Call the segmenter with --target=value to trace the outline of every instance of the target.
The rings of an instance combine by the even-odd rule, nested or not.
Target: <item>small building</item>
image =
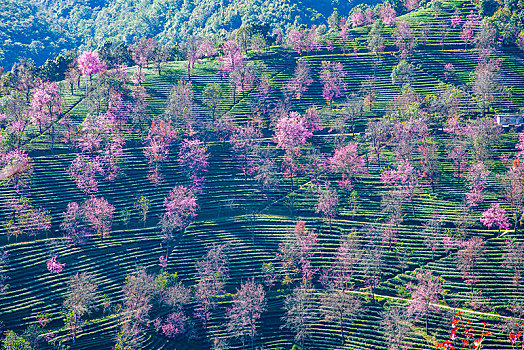
[[[507,126],[516,126],[523,123],[524,121],[524,115],[518,114],[507,114],[505,115],[497,115],[496,118],[496,123],[500,125]]]

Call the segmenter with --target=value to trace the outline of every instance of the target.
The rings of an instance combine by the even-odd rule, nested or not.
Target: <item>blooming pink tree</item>
[[[262,134],[259,127],[254,123],[251,122],[246,124],[235,127],[233,132],[230,137],[230,144],[232,148],[234,157],[238,163],[238,167],[243,173],[246,180],[248,175],[255,173],[256,169],[256,163],[260,149],[260,141],[262,138]]]
[[[192,83],[179,80],[177,84],[174,85],[170,93],[165,111],[165,114],[178,124],[185,130],[189,129],[190,127],[194,126],[195,122],[193,110],[194,110],[193,87]]]
[[[311,283],[313,275],[318,269],[312,267],[311,263],[311,259],[317,251],[317,234],[311,230],[306,229],[306,225],[304,221],[298,221],[293,231],[288,231],[283,240],[279,245],[279,252],[276,256],[282,261],[282,265],[284,277],[283,284],[289,284],[293,282],[293,278],[297,272],[301,272],[303,283]]]
[[[168,243],[173,239],[172,232],[177,231],[182,233],[194,217],[196,217],[198,208],[197,199],[193,191],[185,186],[176,186],[171,190],[169,194],[164,200],[164,204],[165,212],[160,222],[162,228],[162,232]],[[169,247],[166,256],[166,260],[169,256]]]
[[[393,134],[392,131],[393,131],[392,124],[388,121],[384,119],[381,119],[377,121],[369,121],[367,125],[366,130],[365,138],[369,144],[370,151],[375,154],[378,162],[379,166],[381,165],[380,160],[380,155],[383,149],[384,149],[391,139]]]
[[[487,178],[490,172],[487,168],[483,162],[476,162],[469,167],[465,175],[466,184],[466,188],[470,191],[466,193],[466,203],[471,207],[475,207],[482,203],[484,199],[483,190],[484,192],[487,182]]]
[[[96,301],[98,296],[97,289],[98,287],[93,276],[85,273],[78,273],[70,277],[67,283],[68,288],[66,298],[63,303],[65,320],[65,325],[69,330],[75,344],[77,333],[81,330],[82,318],[96,306]]]
[[[357,27],[361,26],[365,23],[365,19],[364,16],[361,11],[357,11],[351,15],[351,19],[352,27]]]
[[[304,52],[309,52],[313,50],[318,44],[318,39],[316,33],[316,29],[314,26],[309,30],[305,28],[298,30],[293,28],[289,30],[287,37],[288,45],[300,55]]]
[[[500,229],[509,229],[510,224],[507,218],[505,209],[501,208],[499,203],[495,204],[492,204],[489,209],[482,213],[480,220],[483,225],[490,228],[494,226],[498,228],[500,234]]]
[[[479,280],[480,276],[476,270],[480,261],[483,259],[485,242],[482,238],[475,236],[466,241],[464,241],[459,245],[461,246],[457,254],[457,266],[459,270],[462,274],[462,278],[466,283],[471,285],[472,290],[473,292],[473,285]]]
[[[396,12],[391,6],[389,3],[385,3],[387,4],[383,4],[380,8],[380,18],[383,24],[386,25],[392,25],[396,20]]]
[[[285,323],[281,328],[288,328],[294,332],[294,340],[300,344],[300,349],[304,349],[304,344],[307,339],[311,337],[314,325],[316,322],[316,314],[318,306],[315,296],[309,285],[306,283],[302,283],[295,287],[291,293],[287,295],[284,301],[284,306],[285,314],[282,318]]]
[[[40,233],[50,230],[51,226],[51,217],[48,212],[40,208],[36,208],[30,203],[28,198],[22,197],[16,198],[12,197],[6,199],[2,204],[4,207],[8,221],[4,225],[4,229],[6,230],[8,237],[13,236],[17,239],[18,235],[23,234],[27,234],[30,236],[35,236]]]
[[[357,143],[350,143],[346,145],[336,148],[333,156],[328,159],[330,168],[333,173],[341,174],[342,178],[339,182],[339,186],[349,192],[353,187],[352,181],[356,175],[362,174],[366,174],[365,163],[364,159],[358,155],[358,147]]]
[[[455,71],[455,67],[450,63],[448,63],[444,65],[444,75],[446,81],[447,79],[453,75]]]
[[[236,69],[240,67],[244,64],[243,57],[240,49],[234,40],[229,40],[224,43],[222,47],[222,56],[219,57],[218,60],[220,63],[220,70],[223,76],[232,72]]]
[[[99,235],[101,239],[111,231],[112,224],[115,208],[110,204],[102,197],[99,198],[95,197],[91,197],[83,203],[83,211],[85,222],[92,227],[95,232]]]
[[[340,97],[343,91],[346,91],[347,85],[344,81],[346,74],[343,65],[339,62],[322,61],[322,64],[320,74],[320,80],[322,84],[323,88],[322,93],[323,97],[328,105],[332,106],[334,98]]]
[[[319,186],[317,189],[318,199],[315,210],[316,213],[321,213],[324,218],[328,221],[330,230],[331,232],[331,222],[337,213],[337,207],[339,203],[339,197],[337,191],[329,186],[329,182],[323,186]]]
[[[303,61],[299,61],[295,69],[292,79],[288,82],[287,87],[289,90],[293,92],[296,99],[300,99],[303,93],[307,91],[309,86],[313,81],[311,75],[311,71],[310,67],[307,63]]]
[[[73,245],[83,243],[84,238],[87,234],[86,230],[81,226],[84,219],[83,208],[76,202],[70,202],[67,206],[67,210],[62,213],[63,220],[60,226],[60,228],[66,232],[68,238]]]
[[[224,293],[225,282],[229,277],[229,262],[226,254],[224,245],[213,245],[208,251],[206,255],[197,261],[196,265],[198,277],[198,281],[195,287],[195,298],[197,302],[197,306],[195,309],[195,316],[203,321],[204,329],[207,329],[207,325],[212,315],[212,312],[216,307],[217,302],[216,297]]]
[[[187,66],[188,80],[192,79],[191,78],[191,73],[196,63],[198,63],[201,58],[205,57],[209,57],[215,55],[217,51],[212,41],[206,39],[202,39],[192,36],[191,35],[185,44]]]
[[[246,338],[249,338],[251,348],[254,349],[254,340],[256,333],[256,324],[262,313],[265,309],[266,301],[265,293],[262,285],[255,283],[253,279],[251,279],[241,285],[232,301],[232,307],[227,310],[228,320],[227,330],[235,337],[241,337],[243,346],[245,348]]]
[[[107,67],[105,63],[99,58],[97,51],[84,51],[77,59],[78,67],[83,77],[89,77],[90,85],[92,82],[92,76],[95,74],[101,74],[105,72]],[[86,90],[87,92],[87,85]]]
[[[277,144],[277,147],[286,151],[290,151],[306,144],[308,138],[312,136],[312,132],[308,127],[304,118],[297,112],[290,112],[289,115],[284,115],[278,119],[275,129],[274,139]]]
[[[46,262],[47,268],[52,274],[59,274],[64,269],[65,265],[65,263],[60,263],[55,259],[57,259],[57,255],[55,255]]]
[[[90,195],[98,192],[98,184],[97,175],[104,175],[105,173],[99,157],[90,158],[80,153],[72,162],[67,170],[68,174],[75,182],[78,188],[87,195]]]
[[[467,15],[467,19],[464,23],[460,34],[461,39],[463,40],[466,45],[470,42],[473,37],[480,26],[480,17],[475,13],[471,10],[470,14]]]
[[[459,11],[457,8],[452,15],[450,21],[451,21],[451,25],[453,29],[454,29],[459,26],[462,21],[461,17],[460,16]]]
[[[8,251],[7,251],[3,249],[1,250],[0,251],[0,296],[2,296],[7,290],[9,286],[5,283],[8,278],[7,273],[7,269],[9,262],[9,256]]]
[[[204,185],[204,174],[207,170],[209,164],[208,160],[209,156],[206,145],[200,140],[196,138],[194,134],[190,132],[187,138],[183,140],[179,150],[178,161],[183,170],[187,175],[191,183],[192,190],[198,193],[202,192]]]
[[[234,105],[236,102],[236,94],[240,93],[244,94],[252,89],[255,77],[252,64],[248,63],[241,66],[232,71],[230,75],[231,82],[234,88],[233,103]]]
[[[168,265],[166,256],[163,256],[163,255],[159,257],[159,266],[163,267],[161,268],[166,268],[167,266]]]
[[[436,210],[431,217],[424,223],[424,228],[422,232],[424,239],[424,243],[428,249],[430,249],[432,253],[432,261],[434,261],[434,257],[435,251],[441,247],[442,243],[442,234],[443,218]]]
[[[22,150],[15,150],[0,154],[0,171],[1,181],[8,185],[12,185],[14,188],[16,193],[23,193],[25,189],[29,188],[33,172],[32,165],[33,167],[32,160],[26,152]]]
[[[151,127],[145,140],[146,144],[143,150],[144,155],[145,155],[149,165],[149,172],[148,177],[151,181],[153,183],[158,186],[162,180],[161,169],[163,162],[168,158],[170,145],[177,135],[175,131],[171,126],[171,121],[166,122],[162,120],[156,121],[158,122],[153,121]]]
[[[396,170],[387,170],[381,173],[381,179],[382,183],[390,188],[394,196],[400,198],[404,199],[411,203],[413,217],[415,215],[413,199],[416,193],[420,192],[420,175],[418,171],[406,161],[402,161],[398,166]]]
[[[522,179],[524,175],[524,168],[520,163],[519,158],[516,158],[513,162],[513,166],[504,174],[499,177],[504,191],[504,198],[509,206],[508,211],[514,222],[514,229],[516,233],[519,227],[519,223],[522,217],[524,205],[524,183]],[[520,153],[518,157],[521,157]]]
[[[399,50],[401,58],[404,59],[408,58],[412,53],[416,45],[416,41],[415,34],[412,29],[410,24],[406,21],[398,21],[393,35],[395,38],[395,43]]]
[[[296,159],[300,151],[301,146],[305,145],[309,137],[311,137],[312,133],[303,117],[297,112],[290,112],[289,115],[282,115],[278,120],[274,130],[274,140],[277,144],[277,147],[286,151],[285,167],[285,171],[291,179],[291,190],[294,191],[294,176],[297,168]]]
[[[411,290],[411,303],[408,307],[407,312],[418,317],[425,317],[426,333],[428,330],[428,317],[431,312],[438,312],[439,308],[434,304],[438,304],[440,295],[442,295],[443,291],[441,279],[437,276],[434,276],[430,271],[426,270],[417,272],[417,285],[410,284],[407,288]]]
[[[33,124],[38,125],[40,133],[42,133],[44,128],[50,126],[51,148],[53,148],[55,135],[54,130],[55,124],[61,114],[62,100],[56,82],[45,82],[36,88],[31,99],[31,120]]]
[[[131,46],[131,55],[134,61],[138,65],[140,72],[143,67],[147,67],[154,59],[157,51],[158,43],[155,39],[149,38],[144,38],[144,37]]]
[[[323,130],[323,127],[318,110],[316,107],[312,107],[308,109],[307,109],[304,116],[306,123],[311,131],[312,132]]]

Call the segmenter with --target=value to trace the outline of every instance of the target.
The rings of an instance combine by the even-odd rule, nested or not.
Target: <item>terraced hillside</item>
[[[84,194],[67,171],[80,152],[78,143],[57,142],[51,150],[50,126],[43,130],[31,124],[19,142],[32,160],[31,185],[18,192],[8,178],[1,189],[0,245],[8,257],[0,269],[8,288],[0,296],[0,328],[22,334],[39,327],[41,348],[112,349],[129,313],[129,293],[122,288],[140,268],[155,276],[171,274],[193,293],[199,281],[197,264],[213,246],[223,245],[229,262],[224,290],[211,298],[218,303],[205,327],[193,314],[199,303],[193,296],[181,308],[187,316],[183,333],[171,336],[146,316],[135,335],[138,344],[120,349],[219,349],[224,340],[230,348],[291,349],[295,343],[309,349],[388,349],[396,335],[383,320],[385,313],[396,305],[410,306],[419,271],[429,271],[439,277],[443,289],[427,316],[404,318],[400,344],[411,349],[434,349],[438,343],[448,339],[452,320],[458,310],[470,320],[478,338],[483,327],[490,332],[482,344],[484,349],[512,349],[507,323],[521,322],[524,293],[518,285],[522,259],[508,266],[505,257],[509,240],[518,245],[522,241],[521,232],[510,229],[486,228],[478,219],[494,204],[500,203],[509,216],[516,205],[504,195],[504,175],[520,169],[517,130],[507,127],[502,130],[491,122],[494,113],[516,113],[524,107],[524,54],[514,48],[499,48],[492,58],[500,58],[500,81],[512,91],[510,97],[498,97],[491,103],[486,120],[473,101],[470,76],[479,63],[479,50],[460,41],[460,29],[449,30],[442,44],[435,28],[407,60],[413,65],[410,88],[392,83],[391,71],[401,61],[392,39],[393,26],[384,26],[385,50],[379,57],[365,48],[371,26],[350,29],[350,36],[358,40],[357,52],[344,52],[342,39],[330,32],[326,37],[335,40],[332,52],[323,45],[300,55],[288,48],[274,46],[262,52],[250,52],[244,64],[252,65],[255,83],[235,96],[227,74],[221,74],[219,57],[207,58],[196,64],[189,81],[192,85],[194,130],[185,128],[184,119],[164,114],[174,85],[188,80],[186,62],[167,62],[160,75],[152,66],[143,68],[147,123],[131,126],[131,117],[121,130],[124,142],[118,164],[120,171],[112,181],[97,175],[98,191]],[[165,211],[164,200],[175,186],[191,186],[187,168],[177,159],[184,138],[195,136],[203,142],[209,155],[204,187],[197,195],[198,213],[176,239],[167,240],[162,224]],[[361,310],[342,324],[343,340],[337,319],[326,319],[319,310],[326,291],[320,277],[332,267],[340,244],[350,233],[359,240],[353,251],[360,257],[346,293],[361,300]],[[263,263],[274,264],[277,282],[265,288],[267,303],[257,323],[253,344],[233,336],[228,326],[228,313],[240,286],[248,280],[264,283]],[[83,243],[73,244],[62,224],[70,202],[86,202],[92,196],[105,199],[115,208],[110,231],[100,235],[91,230]],[[64,105],[55,129],[65,131],[67,117],[80,134],[86,130],[86,115],[94,113],[96,101],[100,101],[101,115],[107,114],[109,96],[95,96],[94,84],[103,78],[91,78],[70,89],[66,81],[59,84]],[[315,131],[306,144],[300,146],[297,170],[289,170],[289,157],[273,138],[280,118],[294,112],[302,114],[316,106],[324,129]],[[241,171],[235,137],[223,137],[218,121],[238,126],[260,125],[260,134],[249,141],[260,145],[254,163],[269,158],[275,162],[274,182],[269,190],[255,173]],[[67,281],[78,272],[88,273],[96,284],[98,295],[74,341],[64,319],[64,301],[70,293]],[[311,280],[298,273],[286,282],[281,248],[300,220],[317,236],[316,250],[309,256]],[[150,180],[151,165],[144,154],[151,122],[171,118],[177,134],[161,167],[162,179],[157,185]],[[44,208],[51,219],[51,228],[32,235],[12,231],[15,216],[13,198],[28,198],[33,208]],[[341,174],[331,170],[329,159],[340,146],[356,143],[366,171],[354,174],[350,191],[341,187]],[[297,340],[293,327],[282,328],[290,295],[301,286],[309,291],[308,311],[301,314],[308,326],[305,341]],[[322,70],[324,61],[339,62],[344,67],[346,91],[329,106],[323,98]],[[383,181],[385,172],[400,169],[399,150],[403,142],[411,148],[406,156],[418,176],[408,195]],[[461,116],[462,133],[449,132],[451,115],[438,115],[429,102],[447,88],[463,92],[454,113]],[[480,161],[490,172],[481,179],[483,202],[468,207],[465,203],[469,172]],[[285,89],[299,61],[309,64],[313,81],[299,100]],[[388,120],[393,125],[382,145],[380,160],[375,156],[369,122]],[[348,99],[364,98],[362,82],[373,76],[373,102],[348,118]],[[337,190],[336,212],[333,216],[318,209],[319,187]],[[207,85],[218,83],[223,94],[214,121],[204,96]],[[475,6],[469,1],[444,2],[438,20],[449,19],[456,6],[464,18]],[[437,20],[426,6],[397,19],[411,22],[414,27]],[[428,130],[412,132],[408,142],[395,136],[418,117],[427,120]],[[146,312],[163,320],[169,313],[164,301],[152,298]],[[459,172],[449,150],[456,141],[464,144],[464,168]],[[54,256],[66,266],[58,273],[52,273],[45,264]],[[463,265],[472,236],[484,242]],[[144,221],[136,205],[142,195],[151,201]],[[470,136],[477,120],[485,120],[488,131]],[[272,87],[263,99],[259,82],[264,76]],[[433,147],[433,167],[428,171],[429,157],[423,147]],[[455,66],[449,79],[442,73],[446,64]],[[130,114],[125,101],[113,113]],[[139,67],[127,68],[128,77],[135,76]],[[167,255],[167,267],[159,266],[159,258]],[[363,257],[375,253],[375,266]],[[139,84],[129,79],[126,85],[135,90]],[[427,230],[432,224],[439,231],[432,236]],[[6,124],[3,133],[8,140],[10,130]],[[83,151],[87,158],[97,153]],[[271,154],[264,159],[261,149]],[[404,178],[400,187],[411,180]]]

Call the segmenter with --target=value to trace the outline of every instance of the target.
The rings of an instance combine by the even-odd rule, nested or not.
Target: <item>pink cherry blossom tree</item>
[[[296,99],[300,99],[303,93],[307,91],[309,86],[313,81],[311,74],[311,70],[309,65],[307,62],[300,60],[295,68],[294,74],[291,80],[288,82],[287,87],[289,90],[293,92]]]
[[[84,316],[94,309],[96,301],[98,297],[97,289],[98,287],[94,279],[94,277],[85,273],[78,273],[70,277],[67,283],[67,291],[66,298],[63,303],[65,320],[65,326],[69,331],[73,338],[73,343],[75,343],[77,334],[81,328],[82,318]]]
[[[522,179],[524,175],[524,167],[521,166],[519,158],[516,158],[513,162],[514,165],[504,174],[500,175],[501,184],[504,190],[503,194],[506,201],[509,206],[508,210],[513,220],[515,233],[517,231],[522,216],[524,205],[524,183]]]
[[[462,29],[460,35],[461,38],[464,42],[466,46],[471,40],[480,26],[480,17],[475,13],[471,10],[470,14],[467,15],[467,18],[462,27]]]
[[[92,84],[92,76],[95,74],[101,74],[105,72],[107,67],[105,63],[99,58],[97,51],[84,51],[77,59],[78,67],[83,77],[89,77],[90,85]],[[87,84],[86,86],[86,93],[87,91]]]
[[[307,28],[297,29],[293,28],[289,30],[287,37],[287,41],[288,45],[300,55],[304,52],[309,52],[313,50],[317,47],[318,43],[318,38],[316,34],[316,27],[312,25],[312,28],[308,30]]]
[[[67,237],[73,245],[79,244],[84,242],[84,238],[87,234],[87,231],[82,227],[84,218],[83,207],[76,202],[70,202],[67,206],[67,210],[62,213],[63,220],[60,226],[61,229],[66,232]]]
[[[451,21],[451,25],[453,29],[454,29],[459,26],[462,21],[461,17],[460,16],[459,11],[457,8],[452,15],[450,21]]]
[[[469,192],[466,193],[466,203],[471,207],[475,207],[484,201],[484,192],[487,182],[487,178],[490,173],[485,164],[479,161],[471,165],[468,169],[465,175],[466,187]]]
[[[339,186],[349,192],[353,187],[354,176],[362,174],[366,174],[367,172],[364,159],[358,155],[358,147],[357,143],[350,143],[346,145],[336,148],[333,156],[328,159],[330,170],[334,173],[342,175],[342,179],[339,182]]]
[[[410,57],[414,50],[416,46],[416,39],[415,34],[412,29],[410,24],[406,21],[398,21],[393,35],[395,39],[395,43],[400,53],[400,57],[403,59]]]
[[[355,11],[351,16],[351,23],[353,28],[361,26],[365,23],[365,19],[364,16],[361,11]]]
[[[153,121],[145,141],[146,145],[143,150],[144,155],[145,155],[149,165],[149,172],[148,177],[151,181],[151,182],[157,186],[161,183],[162,178],[161,169],[163,162],[166,161],[169,155],[169,147],[176,137],[176,132],[172,127],[170,121],[166,122],[162,120]]]
[[[232,71],[230,75],[230,79],[232,84],[234,88],[233,103],[234,105],[236,102],[236,94],[242,94],[242,97],[245,97],[245,93],[250,91],[253,87],[253,84],[255,80],[255,76],[253,66],[251,63],[246,63]]]
[[[415,194],[420,191],[420,181],[419,183],[420,176],[419,171],[407,162],[403,161],[398,164],[397,170],[387,170],[381,173],[381,180],[383,184],[390,188],[394,196],[406,200],[411,203],[413,216],[415,216],[414,204],[413,201]]]
[[[96,234],[100,235],[101,241],[108,234],[111,232],[113,217],[115,210],[115,208],[110,204],[102,197],[99,198],[95,197],[91,197],[85,201],[83,205],[83,212],[85,221],[88,225],[92,227]]]
[[[313,327],[316,321],[317,308],[316,297],[308,284],[304,282],[293,289],[292,293],[287,295],[284,301],[284,307],[285,313],[282,318],[284,325],[280,328],[287,328],[294,332],[294,340],[300,345],[300,349],[304,349],[304,344],[307,339],[311,337],[313,331]]]
[[[243,348],[245,348],[246,338],[249,338],[251,349],[254,349],[254,340],[256,333],[256,324],[262,313],[265,309],[266,301],[265,293],[262,285],[255,283],[253,278],[251,279],[241,285],[232,301],[232,307],[227,310],[228,321],[227,328],[230,333],[234,336],[242,339]]]
[[[510,224],[506,216],[506,211],[498,204],[492,204],[489,209],[482,213],[480,220],[483,225],[489,228],[494,226],[498,228],[499,234],[502,229],[509,229]]]
[[[260,151],[260,144],[262,137],[261,130],[257,124],[250,122],[247,124],[236,126],[230,137],[230,143],[233,152],[233,156],[236,160],[238,164],[238,168],[242,171],[246,180],[247,176],[255,173],[256,169],[256,164]]]
[[[44,129],[50,126],[51,146],[53,150],[55,135],[55,124],[60,117],[62,105],[62,100],[56,82],[45,82],[36,88],[31,99],[31,120],[33,124],[38,125],[40,133],[42,133]]]
[[[143,67],[147,67],[154,59],[156,55],[158,44],[157,40],[151,38],[147,38],[141,37],[135,44],[131,46],[131,55],[134,61],[138,66],[140,71],[142,71]]]
[[[4,294],[7,290],[9,286],[6,282],[8,278],[7,273],[8,266],[9,262],[9,255],[7,250],[1,249],[0,252],[0,296],[3,296]]]
[[[323,88],[322,93],[323,97],[328,105],[332,106],[334,98],[340,97],[343,91],[346,91],[347,85],[344,80],[346,76],[343,65],[339,62],[322,61],[322,64],[320,74],[320,80],[322,84]]]
[[[65,263],[61,263],[56,260],[57,259],[57,255],[54,255],[53,257],[49,259],[46,263],[48,271],[52,273],[53,274],[57,274],[61,273],[65,266]]]
[[[165,211],[160,222],[162,228],[162,232],[168,244],[166,258],[166,260],[169,256],[169,242],[173,240],[173,231],[180,232],[180,236],[194,217],[196,217],[198,209],[197,198],[192,190],[184,186],[175,186],[164,200],[164,205]]]
[[[304,221],[298,221],[293,231],[288,231],[283,240],[279,245],[279,252],[277,256],[282,263],[282,267],[284,276],[283,284],[288,284],[292,283],[295,275],[299,272],[302,274],[302,279],[303,283],[311,283],[313,275],[318,269],[312,267],[311,260],[317,251],[317,234],[313,231],[307,229]]]
[[[170,118],[177,124],[177,126],[187,131],[188,128],[193,127],[196,121],[194,118],[194,109],[193,86],[191,82],[186,82],[180,79],[177,84],[174,85],[170,93],[165,111],[166,116]]]
[[[391,6],[389,3],[385,3],[387,4],[383,4],[380,8],[380,18],[383,24],[386,25],[392,25],[396,20],[396,12]]]
[[[105,174],[102,163],[99,157],[91,158],[79,153],[74,159],[67,170],[68,174],[75,182],[78,188],[86,195],[91,195],[98,192],[98,187],[99,181],[96,176]]]
[[[323,186],[318,186],[317,191],[318,199],[315,210],[316,213],[321,213],[324,218],[328,221],[329,227],[331,233],[331,223],[332,219],[336,216],[338,210],[337,209],[339,202],[339,198],[338,194],[336,190],[330,187],[329,183],[327,183]]]
[[[186,53],[188,80],[192,79],[191,78],[191,73],[196,63],[198,63],[201,58],[206,57],[214,56],[217,52],[214,46],[213,42],[207,39],[201,39],[194,36],[189,37],[184,46]]]
[[[17,194],[23,194],[30,186],[33,173],[33,162],[25,150],[14,150],[13,151],[2,153],[0,155],[0,171],[1,177],[0,181],[7,185],[12,185]]]
[[[240,68],[244,65],[244,59],[241,51],[235,41],[229,40],[224,43],[222,47],[222,56],[219,57],[218,60],[220,64],[219,70],[220,70],[222,76],[225,76]]]
[[[509,269],[513,272],[513,283],[516,287],[518,293],[522,277],[522,273],[524,270],[524,243],[513,238],[506,240],[504,247],[504,253],[502,257],[503,258],[504,266]]]
[[[159,266],[163,267],[161,268],[166,268],[168,264],[166,256],[163,256],[163,255],[159,257]]]
[[[438,304],[439,298],[443,293],[442,283],[440,277],[433,275],[429,270],[425,270],[417,272],[417,285],[410,284],[408,288],[411,292],[411,303],[407,309],[408,314],[415,315],[418,317],[425,317],[426,332],[428,332],[428,318],[430,313],[439,311],[439,308],[434,304]]]
[[[209,156],[206,145],[202,141],[197,138],[195,134],[190,132],[187,138],[182,141],[178,156],[178,161],[183,170],[187,175],[191,183],[191,187],[194,192],[201,193],[203,190],[205,178],[204,173],[208,171],[209,162],[208,160]]]
[[[485,243],[483,239],[477,236],[472,236],[469,240],[461,242],[460,247],[457,253],[457,267],[462,274],[462,278],[466,283],[471,285],[471,289],[473,292],[473,287],[480,277],[478,271],[476,271],[480,262],[484,256],[484,247]]]
[[[369,145],[370,153],[374,153],[376,156],[379,167],[381,165],[380,158],[382,151],[393,137],[393,125],[387,119],[381,119],[377,121],[369,121],[366,128],[365,138]]]
[[[313,135],[307,124],[305,119],[297,112],[290,112],[289,115],[284,115],[278,119],[274,132],[274,140],[277,144],[277,147],[286,151],[291,151],[306,144],[307,140]]]
[[[207,326],[213,311],[216,307],[217,303],[216,297],[224,293],[224,289],[225,283],[229,277],[229,261],[225,251],[226,247],[223,245],[213,245],[202,259],[198,260],[196,264],[198,279],[194,293],[197,304],[194,314],[197,318],[201,319],[205,330],[207,330]]]
[[[294,176],[298,168],[297,165],[297,157],[300,152],[301,146],[305,145],[308,139],[312,136],[312,132],[308,127],[306,120],[297,112],[290,112],[289,115],[285,114],[278,119],[274,131],[274,140],[277,144],[277,148],[283,149],[286,153],[284,163],[285,172],[291,179],[291,191],[294,191]]]
[[[35,236],[40,233],[50,230],[51,226],[51,217],[48,211],[39,208],[35,208],[26,197],[19,197],[17,198],[9,197],[3,201],[2,205],[5,211],[7,220],[4,224],[4,229],[6,230],[8,237],[15,236],[15,240],[21,234],[26,234],[30,236]]]

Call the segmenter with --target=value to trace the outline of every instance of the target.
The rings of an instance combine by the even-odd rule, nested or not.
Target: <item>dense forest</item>
[[[132,44],[136,39],[143,37],[157,38],[162,43],[174,45],[193,35],[210,37],[216,35],[223,36],[243,25],[255,23],[265,23],[274,28],[285,30],[291,26],[323,24],[336,8],[346,14],[355,3],[333,0],[305,0],[301,1],[279,0],[256,1],[252,0],[236,0],[232,1],[216,0],[192,1],[172,0],[154,1],[150,0],[134,1],[127,0],[109,1],[34,0],[4,0],[0,5],[0,18],[2,22],[0,30],[0,65],[9,70],[15,61],[22,57],[31,59],[38,65],[42,65],[46,59],[53,59],[56,55],[72,48],[95,49],[107,42]]]

